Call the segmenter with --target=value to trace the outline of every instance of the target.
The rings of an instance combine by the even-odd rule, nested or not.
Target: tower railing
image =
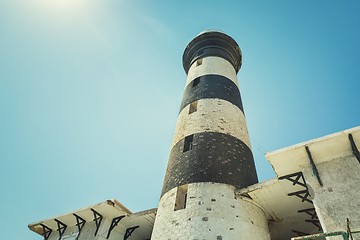
[[[305,236],[295,237],[291,238],[291,240],[313,240],[322,238],[326,237],[341,236],[342,236],[344,240],[353,240],[352,235],[353,234],[360,233],[360,231],[345,232],[343,231],[335,231],[337,232],[324,233],[314,234]]]

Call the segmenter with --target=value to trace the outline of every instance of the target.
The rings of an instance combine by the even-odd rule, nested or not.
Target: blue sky
[[[134,212],[156,207],[159,197],[186,76],[182,68],[181,57],[186,44],[203,29],[222,29],[238,42],[243,52],[243,65],[238,77],[251,140],[260,181],[276,177],[264,157],[263,153],[360,125],[360,115],[358,111],[360,82],[359,56],[360,28],[359,5],[357,1],[141,1],[80,0],[0,0],[0,190],[0,227],[3,239],[42,239],[27,229],[28,223],[55,216],[114,197]]]

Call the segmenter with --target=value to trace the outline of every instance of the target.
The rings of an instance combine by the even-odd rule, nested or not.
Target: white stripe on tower
[[[191,109],[195,107],[190,104],[183,108],[179,115],[176,126],[172,147],[182,139],[191,134],[205,132],[215,132],[227,134],[237,138],[246,144],[249,149],[251,149],[249,137],[244,114],[238,107],[227,101],[215,98],[210,98],[208,99],[203,99],[196,101],[196,111]]]
[[[205,57],[201,59],[194,64],[192,64],[187,75],[186,86],[192,81],[198,77],[205,75],[221,75],[226,77],[233,81],[236,85],[238,85],[238,81],[236,76],[236,72],[233,66],[231,63],[224,59],[219,57],[209,56],[210,57]]]

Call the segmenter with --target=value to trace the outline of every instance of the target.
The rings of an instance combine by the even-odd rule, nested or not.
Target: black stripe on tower
[[[182,105],[181,103],[180,112],[184,108],[189,104],[193,102],[201,99],[212,98],[216,98],[225,100],[235,105],[244,113],[240,94],[239,90],[236,84],[231,80],[223,76],[219,75],[205,75],[197,78],[188,84],[184,91]]]
[[[239,188],[243,188],[258,182],[257,176],[252,153],[248,146],[240,140],[230,135],[216,132],[204,132],[192,134],[186,137],[175,144],[171,150],[167,169],[161,196],[173,188],[185,184],[200,182],[211,182],[229,184]]]

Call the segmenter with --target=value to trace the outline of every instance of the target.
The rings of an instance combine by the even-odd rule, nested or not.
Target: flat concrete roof
[[[339,158],[353,155],[351,144],[349,138],[349,134],[351,134],[358,149],[360,149],[360,126],[353,128],[308,141],[270,152],[265,155],[266,159],[270,162],[274,170],[278,177],[301,171],[305,167],[311,166],[306,149],[307,146],[310,151],[315,164],[317,164]]]

